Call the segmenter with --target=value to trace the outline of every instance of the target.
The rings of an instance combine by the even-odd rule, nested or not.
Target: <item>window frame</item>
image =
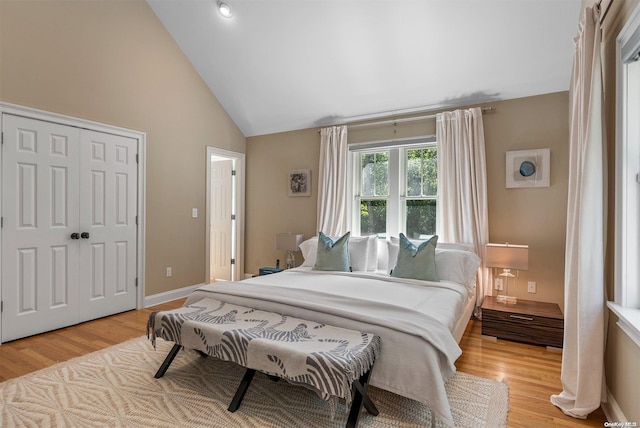
[[[629,51],[638,53],[640,48],[640,6],[639,4],[616,39],[616,91],[617,95],[616,118],[616,150],[615,195],[615,221],[614,284],[615,302],[608,302],[608,306],[620,319],[617,325],[640,347],[640,267],[636,266],[640,252],[640,228],[638,203],[640,203],[640,151],[634,138],[640,137],[640,129],[629,126],[637,112],[632,109],[640,109],[640,96],[636,95],[635,99],[629,97],[629,78],[636,78],[635,85],[640,86],[640,59],[624,58],[629,55]],[[636,76],[629,76],[629,64],[634,64]]]
[[[387,199],[386,237],[398,236],[400,232],[405,232],[406,224],[406,199],[427,199],[422,197],[418,198],[413,197],[407,198],[406,193],[406,179],[407,163],[406,156],[402,156],[407,149],[437,148],[435,136],[425,136],[400,140],[350,144],[348,156],[348,201],[347,205],[348,215],[348,228],[354,237],[361,235],[360,222],[360,207],[362,177],[360,165],[360,153],[371,153],[388,151],[389,155],[388,175],[389,179],[389,193]],[[436,215],[436,234],[439,227],[439,219]],[[432,198],[438,204],[439,194]],[[364,199],[378,199],[368,197]]]

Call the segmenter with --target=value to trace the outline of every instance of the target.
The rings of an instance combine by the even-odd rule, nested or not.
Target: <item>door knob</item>
[[[80,239],[80,237],[79,233],[73,233],[70,235],[71,239]]]
[[[84,239],[88,239],[90,236],[91,235],[87,232],[82,232],[80,236]]]

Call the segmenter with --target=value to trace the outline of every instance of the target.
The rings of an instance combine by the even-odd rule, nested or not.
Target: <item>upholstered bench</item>
[[[148,319],[147,332],[154,346],[157,336],[175,343],[156,374],[156,379],[163,376],[178,353],[182,348],[193,349],[205,355],[236,363],[247,369],[228,409],[233,412],[238,409],[256,371],[261,372],[275,379],[284,379],[291,383],[305,386],[313,390],[325,400],[345,399],[350,408],[346,427],[356,427],[361,407],[365,407],[370,414],[377,415],[378,411],[366,393],[372,368],[380,347],[380,338],[375,335],[300,319],[205,298],[193,304],[173,310],[153,312]]]

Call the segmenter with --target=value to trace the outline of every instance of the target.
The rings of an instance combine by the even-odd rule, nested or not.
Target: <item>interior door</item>
[[[210,239],[211,244],[210,261],[210,280],[232,280],[232,267],[231,263],[233,243],[233,233],[232,218],[233,210],[232,195],[233,191],[232,182],[233,160],[212,160],[211,165],[211,174]]]
[[[136,264],[137,164],[136,160],[137,148],[137,140],[131,138],[86,130],[81,130],[80,195],[80,322],[136,308]]]
[[[78,166],[80,157],[79,134],[76,128],[5,114],[2,118],[4,137],[2,149],[2,205],[3,209],[2,246],[2,340],[6,341],[78,323],[79,274],[78,270],[79,250],[77,235],[71,235],[79,231],[79,177]]]

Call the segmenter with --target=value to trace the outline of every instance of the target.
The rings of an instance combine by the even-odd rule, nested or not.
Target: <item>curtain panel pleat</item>
[[[441,242],[456,242],[473,244],[477,254],[484,260],[485,246],[489,240],[486,159],[482,112],[480,108],[470,109],[436,114],[436,135],[438,155],[438,190],[439,196],[438,205],[439,233]],[[491,290],[491,279],[488,268],[480,267],[477,279],[477,288],[476,315],[480,315],[479,310],[486,291]]]
[[[347,139],[347,126],[334,126],[320,129],[320,152],[318,190],[317,230],[322,232],[328,236],[340,236],[346,233],[347,221],[347,160],[348,156]]]
[[[576,43],[572,78],[570,88],[570,128],[569,173],[565,262],[565,293],[564,316],[565,322],[561,377],[563,390],[560,394],[551,396],[551,402],[568,415],[578,418],[585,418],[600,406],[601,401],[606,401],[606,391],[604,373],[604,351],[606,336],[606,321],[605,317],[606,291],[604,280],[604,270],[606,235],[606,142],[604,134],[602,68],[600,55],[601,43],[601,31],[599,27],[599,9],[595,7],[585,9],[581,16]]]

